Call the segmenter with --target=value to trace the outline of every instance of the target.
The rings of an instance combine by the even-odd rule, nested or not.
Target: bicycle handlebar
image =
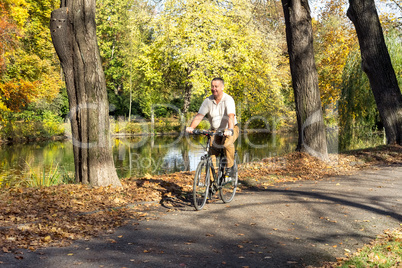
[[[199,135],[214,136],[216,136],[214,135],[223,137],[224,135],[225,134],[221,131],[215,132],[211,131],[201,130],[195,129],[192,134],[195,135]]]

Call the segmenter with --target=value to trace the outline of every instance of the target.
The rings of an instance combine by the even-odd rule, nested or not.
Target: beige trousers
[[[221,149],[223,148],[226,157],[227,165],[228,168],[232,167],[234,164],[235,148],[234,143],[237,139],[239,135],[239,128],[238,126],[234,126],[233,131],[233,136],[226,137],[214,136],[211,139],[211,144],[210,153],[215,170],[217,168],[216,163],[216,156],[219,156],[220,150]]]

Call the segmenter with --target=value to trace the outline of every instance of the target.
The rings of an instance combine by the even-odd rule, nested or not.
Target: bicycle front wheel
[[[208,164],[207,160],[201,160],[196,170],[195,177],[193,185],[193,203],[196,210],[201,210],[204,206],[208,197],[209,186],[210,182],[210,173],[208,169]]]
[[[231,180],[227,182],[223,182],[221,186],[219,191],[220,195],[221,198],[224,203],[228,203],[232,201],[235,195],[237,187],[238,181],[238,179],[237,164],[235,159],[234,166],[234,171],[235,175],[231,178]]]

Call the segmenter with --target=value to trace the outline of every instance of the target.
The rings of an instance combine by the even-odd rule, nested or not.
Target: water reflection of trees
[[[14,144],[4,145],[0,147],[0,180],[9,185],[15,185],[23,182],[27,178],[27,174],[31,169],[35,172],[40,173],[44,171],[47,174],[52,166],[55,167],[58,163],[60,167],[59,171],[62,175],[66,174],[67,176],[71,175],[69,173],[74,171],[74,160],[72,152],[72,144],[67,142],[59,141],[49,141],[47,142],[40,142],[20,144]]]
[[[114,159],[117,171],[120,178],[135,176],[142,176],[146,174],[157,174],[194,170],[204,150],[200,144],[205,144],[207,138],[203,137],[186,136],[184,137],[172,136],[140,136],[136,137],[120,137],[113,140],[113,151]],[[58,164],[61,171],[74,174],[74,161],[71,141],[66,141],[57,141],[42,143],[21,144],[2,146],[0,150],[0,179],[11,176],[18,177],[22,177],[27,170],[27,161],[32,167],[42,169]],[[283,154],[294,150],[296,142],[294,135],[286,135],[250,134],[246,137],[242,134],[237,143],[237,147],[240,163],[260,160],[264,158]]]
[[[122,138],[116,139],[114,151],[114,155],[118,154],[118,159],[115,161],[118,172],[121,177],[140,176],[146,174],[158,174],[184,170],[189,165],[186,164],[184,159],[189,159],[186,155],[185,148],[182,142],[177,142],[177,136],[160,136],[158,137],[152,136],[145,137],[138,137]],[[144,138],[149,140],[141,146],[137,145],[143,142]]]

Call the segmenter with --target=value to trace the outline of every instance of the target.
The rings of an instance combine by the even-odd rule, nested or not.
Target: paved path
[[[119,228],[115,233],[96,238],[89,241],[79,241],[66,248],[49,248],[32,252],[22,251],[23,259],[17,260],[13,254],[0,254],[1,267],[158,267],[299,267],[305,265],[317,265],[321,261],[332,261],[348,252],[361,247],[385,229],[399,227],[402,222],[402,166],[396,166],[361,172],[357,175],[337,177],[315,181],[306,181],[277,185],[266,190],[244,191],[237,195],[232,203],[228,204],[217,203],[207,204],[205,210],[198,212],[188,207],[180,211],[164,213],[156,220],[144,221]]]

